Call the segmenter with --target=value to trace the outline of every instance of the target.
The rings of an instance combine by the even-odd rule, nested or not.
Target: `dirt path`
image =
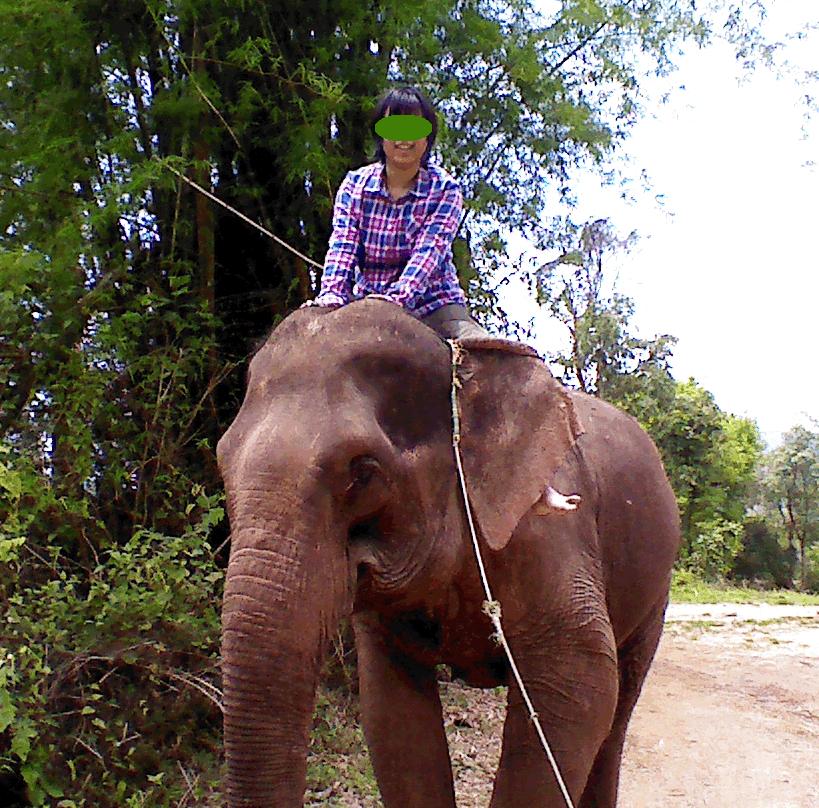
[[[819,803],[819,607],[753,606],[685,606],[670,607],[664,637],[631,724],[626,750],[619,804],[622,808],[700,808],[815,808]],[[456,775],[459,808],[485,808],[500,747],[500,733],[504,712],[504,694],[448,685],[443,688],[453,766]]]

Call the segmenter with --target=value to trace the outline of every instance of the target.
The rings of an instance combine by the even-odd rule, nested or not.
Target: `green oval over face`
[[[384,139],[394,141],[419,140],[429,135],[432,130],[432,123],[422,116],[416,115],[396,114],[398,115],[390,115],[379,120],[374,127],[377,134]]]

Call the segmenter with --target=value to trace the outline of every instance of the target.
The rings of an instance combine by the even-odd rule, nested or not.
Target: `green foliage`
[[[762,439],[757,424],[752,420],[723,413],[721,417],[721,430],[720,439],[710,458],[714,468],[714,478],[719,481],[719,489],[723,498],[720,503],[721,512],[729,519],[736,521],[742,521],[746,514],[746,509],[755,482],[757,470],[762,457]]]
[[[800,586],[807,588],[810,573],[809,550],[819,542],[819,433],[798,425],[784,434],[781,446],[769,453],[760,474],[761,500],[772,518],[777,518],[789,544],[799,556]]]
[[[178,537],[140,528],[124,546],[104,550],[90,574],[78,566],[65,563],[58,547],[50,546],[51,562],[42,566],[35,582],[23,583],[21,554],[25,544],[0,569],[0,594],[4,603],[2,658],[0,662],[0,778],[18,770],[24,780],[29,804],[43,805],[51,798],[63,797],[75,806],[174,805],[188,786],[179,778],[179,767],[208,763],[218,755],[220,724],[217,665],[222,572],[216,567],[207,537],[223,518],[222,495],[194,491],[194,501],[187,509],[191,525]]]
[[[682,558],[684,565],[695,574],[707,580],[722,580],[730,570],[734,560],[741,550],[742,524],[717,518],[711,521],[698,524],[696,534],[687,540],[683,547]]]
[[[657,444],[680,507],[683,544],[681,555],[685,562],[701,575],[720,576],[728,572],[741,547],[742,526],[745,520],[762,451],[761,437],[755,422],[722,412],[711,394],[691,379],[685,382],[675,382],[671,393],[654,407],[643,407],[636,413]]]
[[[730,578],[734,580],[742,580],[771,587],[788,588],[792,586],[796,555],[796,551],[783,545],[778,531],[773,527],[768,519],[758,516],[753,516],[745,519],[742,541],[742,547],[733,564],[730,573]]]
[[[687,382],[676,382],[673,397],[668,407],[656,413],[654,419],[647,424],[650,433],[660,448],[669,478],[676,493],[683,514],[687,516],[683,526],[686,531],[694,521],[691,516],[699,495],[707,486],[707,479],[704,475],[708,465],[708,460],[720,432],[720,413],[712,395],[690,378]]]
[[[806,551],[806,570],[803,588],[806,591],[819,595],[819,545],[812,545]]]
[[[350,798],[370,798],[375,805],[380,797],[362,728],[357,700],[341,689],[329,689],[321,687],[318,693],[308,751],[306,803],[318,802],[323,805],[350,804]]]

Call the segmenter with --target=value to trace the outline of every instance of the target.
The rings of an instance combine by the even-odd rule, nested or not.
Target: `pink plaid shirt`
[[[432,164],[420,168],[415,186],[396,202],[390,196],[382,176],[382,163],[376,162],[348,172],[337,191],[333,217],[333,229],[323,269],[321,291],[314,302],[319,305],[342,305],[370,294],[385,295],[417,317],[424,317],[447,303],[466,305],[466,297],[460,286],[452,257],[452,244],[458,228],[463,207],[463,196],[458,182],[442,168]]]

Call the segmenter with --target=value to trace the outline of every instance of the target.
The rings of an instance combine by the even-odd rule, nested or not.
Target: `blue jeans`
[[[420,320],[433,329],[444,339],[481,338],[486,339],[492,337],[470,315],[466,307],[458,304],[445,304]]]

